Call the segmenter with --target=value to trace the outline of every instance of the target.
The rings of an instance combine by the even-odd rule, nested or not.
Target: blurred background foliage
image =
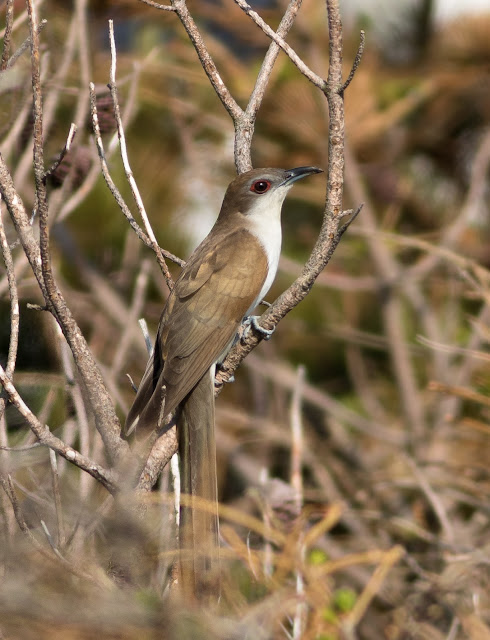
[[[357,49],[359,28],[366,28],[367,44],[362,63],[345,97],[347,138],[345,208],[365,206],[307,299],[282,322],[272,339],[251,354],[217,401],[220,493],[224,502],[254,514],[283,509],[283,496],[276,505],[273,477],[291,483],[291,398],[298,389],[298,364],[307,371],[302,393],[304,503],[312,508],[309,527],[327,505],[338,504],[345,509],[336,526],[316,540],[310,561],[322,565],[343,556],[402,544],[408,553],[375,592],[357,630],[359,639],[489,638],[490,612],[488,597],[490,385],[488,361],[490,284],[489,168],[490,152],[490,13],[460,17],[453,22],[435,24],[433,2],[413,3],[387,21],[359,12],[346,15],[345,78]],[[152,255],[132,234],[101,177],[88,114],[88,80],[97,83],[99,111],[113,177],[129,203],[130,193],[114,143],[115,128],[106,86],[109,77],[108,18],[115,19],[118,84],[132,169],[161,247],[185,258],[212,226],[225,188],[233,176],[233,126],[214,93],[176,16],[131,0],[91,1],[79,22],[73,19],[84,3],[44,0],[38,12],[49,21],[42,32],[45,105],[45,157],[54,158],[64,144],[71,120],[80,126],[73,149],[50,183],[53,258],[60,285],[101,366],[122,420],[133,397],[126,373],[138,381],[147,359],[136,320],[143,314],[154,333],[167,291]],[[58,433],[97,459],[103,452],[86,414],[87,429],[79,432],[81,411],[70,388],[65,349],[50,318],[26,308],[26,302],[40,302],[38,287],[15,252],[21,300],[21,340],[15,380],[28,404]],[[259,115],[253,145],[253,166],[327,165],[328,116],[325,98],[301,76],[285,54],[279,56]],[[269,41],[232,1],[188,2],[225,83],[242,107],[246,105]],[[30,88],[29,56],[24,54],[12,69],[2,73],[0,88],[0,147],[26,205],[32,208]],[[269,296],[271,301],[293,281],[311,250],[321,223],[325,186],[320,177],[295,186],[283,209],[284,249],[279,273]],[[341,638],[344,620],[373,573],[356,563],[305,594],[310,610],[305,638]],[[90,477],[83,480],[64,466],[65,530],[71,530],[67,553],[99,547],[111,526],[104,522],[73,544],[105,497]],[[249,616],[250,630],[267,618],[271,637],[288,637],[269,612],[292,584],[293,567],[277,590],[250,575],[241,564],[229,574],[235,582],[227,602],[232,616]],[[8,453],[8,464],[34,531],[54,517],[46,452]],[[164,637],[154,630],[167,623],[176,637],[232,637],[221,619],[211,631],[192,631],[194,622],[162,621],[160,604],[125,594],[128,605],[123,629],[103,637]],[[328,44],[324,2],[306,1],[287,40],[320,76],[328,73]],[[4,533],[11,542],[2,562],[33,563],[39,584],[46,588],[46,573],[23,547],[13,545],[14,525],[3,500]],[[24,595],[1,601],[12,622],[6,637],[31,637],[19,621],[31,601],[19,580],[12,592]],[[9,339],[9,292],[0,269],[0,359],[4,361]],[[16,410],[7,408],[8,444],[32,443]],[[107,630],[118,618],[117,596],[110,593],[93,608],[105,611]],[[260,2],[257,9],[272,27],[278,25],[284,3]],[[63,637],[91,637],[102,628],[92,615],[86,635],[65,629]],[[15,31],[15,47],[27,36],[25,23]],[[145,589],[158,591],[165,580],[159,576]],[[267,615],[253,600],[270,605]]]

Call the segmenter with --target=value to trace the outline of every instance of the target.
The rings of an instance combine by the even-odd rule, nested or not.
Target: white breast
[[[256,300],[247,314],[263,299],[269,290],[276,276],[280,256],[282,239],[281,220],[281,210],[283,202],[289,188],[278,189],[269,196],[265,196],[257,199],[257,203],[247,215],[247,226],[250,232],[254,234],[264,249],[268,260],[268,275]]]

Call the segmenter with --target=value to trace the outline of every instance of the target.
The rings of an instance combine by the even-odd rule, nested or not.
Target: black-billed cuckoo
[[[214,366],[222,360],[233,343],[241,323],[261,301],[268,291],[276,275],[281,249],[281,208],[286,195],[296,180],[323,171],[315,167],[299,167],[289,170],[270,168],[251,170],[237,177],[228,186],[218,218],[210,232],[189,258],[168,298],[160,320],[155,346],[126,422],[126,434],[136,431],[138,438],[163,425],[165,418],[172,413],[176,413],[181,465],[181,489],[183,493],[217,504],[216,463],[214,428]],[[217,513],[200,508],[198,499],[194,509],[182,507],[179,531],[181,554],[180,580],[185,595],[197,595],[208,588],[206,575],[217,571],[218,528]]]

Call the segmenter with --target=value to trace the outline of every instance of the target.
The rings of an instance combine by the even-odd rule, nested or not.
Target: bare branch
[[[301,274],[295,281],[260,318],[260,326],[266,329],[273,329],[286,314],[304,299],[311,289],[316,279],[329,261],[344,232],[359,213],[360,208],[353,214],[342,210],[344,160],[344,130],[345,126],[342,88],[342,32],[338,2],[327,2],[330,38],[329,43],[330,57],[327,87],[321,87],[327,98],[329,115],[328,164],[328,178],[326,203],[322,226],[314,248]],[[218,386],[227,381],[243,358],[259,343],[262,338],[258,331],[249,331],[243,340],[236,344],[226,357],[216,377]],[[340,226],[340,221],[347,215],[351,215],[348,221]]]
[[[64,458],[92,476],[100,482],[110,493],[115,493],[117,489],[115,475],[111,472],[81,455],[78,451],[68,446],[61,440],[52,434],[48,426],[41,423],[24,402],[13,384],[7,376],[4,369],[0,365],[0,381],[8,395],[10,401],[18,410],[25,419],[40,443],[52,449]]]
[[[102,585],[97,579],[76,567],[62,556],[59,552],[53,554],[47,551],[39,542],[31,532],[24,518],[18,501],[14,489],[11,478],[12,477],[0,475],[0,482],[11,503],[17,523],[22,532],[27,538],[36,550],[49,560],[62,563],[63,568],[67,570],[74,575],[98,586],[107,588],[107,585]]]
[[[163,5],[153,1],[154,0],[138,0],[141,2],[149,6],[160,10],[167,11],[175,11],[175,7],[167,5]]]
[[[118,375],[123,365],[132,340],[134,326],[138,318],[141,314],[149,279],[150,263],[149,259],[144,259],[136,279],[132,301],[125,319],[125,327],[120,339],[118,348],[114,356],[110,370],[110,375],[114,378]]]
[[[202,66],[217,95],[235,123],[242,116],[243,111],[234,99],[224,83],[212,58],[207,50],[202,37],[194,21],[187,8],[185,0],[172,0],[172,5],[183,25],[197,53]]]
[[[238,174],[252,169],[251,152],[251,147],[256,116],[261,104],[276,60],[280,50],[279,45],[272,41],[264,59],[246,109],[242,116],[234,122],[235,130],[234,156],[236,169]],[[291,0],[277,30],[277,34],[282,38],[286,36],[292,26],[303,0]]]
[[[77,131],[77,126],[73,123],[71,123],[70,129],[64,146],[55,161],[49,169],[45,172],[43,177],[44,181],[53,174],[62,162],[70,148]]]
[[[254,119],[260,107],[275,62],[280,51],[280,47],[274,40],[270,45],[262,64],[255,85],[245,112],[248,117]],[[281,21],[276,32],[279,37],[284,38],[287,34],[292,26],[303,1],[301,0],[291,0],[291,1]]]
[[[6,374],[10,379],[13,376],[17,354],[19,333],[19,303],[17,287],[13,259],[7,239],[3,223],[1,205],[0,207],[0,244],[6,269],[10,299],[10,332],[9,349],[6,367]],[[0,415],[2,413],[0,404]]]
[[[110,174],[107,163],[98,120],[95,87],[93,83],[90,83],[90,95],[92,122],[98,154],[101,164],[102,172],[107,185],[124,215],[140,240],[148,247],[153,249],[153,245],[150,239],[141,228],[136,221],[115,184]],[[165,257],[182,266],[185,262],[176,256],[167,251],[161,250]]]
[[[351,70],[347,79],[342,86],[340,90],[343,93],[347,88],[350,84],[353,79],[361,61],[364,50],[365,42],[365,31],[361,29],[360,34],[360,42],[358,48]]]
[[[31,47],[31,40],[28,36],[25,41],[21,45],[8,60],[6,67],[8,69],[12,67],[20,56],[27,50]],[[38,34],[43,30],[47,23],[47,19],[42,19],[37,28]]]
[[[9,347],[6,366],[6,374],[10,380],[14,373],[18,347],[19,333],[19,304],[16,277],[11,253],[3,225],[2,208],[0,205],[0,244],[6,269],[10,299],[10,330]],[[0,421],[3,417],[6,404],[5,398],[0,393]]]
[[[137,491],[146,492],[150,491],[157,481],[163,469],[171,459],[173,455],[178,449],[177,435],[175,425],[158,438],[147,460],[145,468],[138,482]]]
[[[446,508],[440,498],[431,486],[427,477],[412,458],[406,457],[406,460],[421,490],[431,506],[439,521],[441,527],[444,533],[445,542],[450,543],[454,543],[455,539],[455,533],[450,521]]]
[[[305,77],[322,91],[324,92],[328,89],[326,81],[311,70],[288,44],[284,40],[281,36],[276,33],[250,6],[245,0],[235,0],[236,4],[262,29],[264,33],[276,43],[287,55]]]
[[[159,246],[150,223],[137,185],[132,172],[129,161],[124,131],[122,124],[120,112],[116,80],[116,62],[117,60],[114,33],[113,20],[109,20],[109,31],[111,55],[111,60],[110,81],[109,86],[114,106],[114,110],[120,147],[121,155],[126,176],[131,188],[132,194],[145,227],[147,233],[168,287],[171,291],[173,287],[173,281],[167,265],[162,251]]]
[[[38,270],[39,265],[37,245],[30,259],[36,258],[35,272],[44,295],[47,306],[57,319],[69,344],[87,390],[90,402],[95,415],[96,425],[102,437],[109,456],[115,461],[121,452],[127,449],[127,444],[120,438],[120,424],[96,362],[82,334],[55,281],[50,262],[48,220],[48,206],[46,188],[44,178],[43,117],[40,75],[39,38],[35,8],[32,0],[27,0],[31,46],[31,69],[33,93],[34,133],[33,132],[34,146],[33,153],[37,208],[39,215],[40,238],[39,247],[41,275]],[[19,213],[19,200],[17,196],[15,213]],[[9,205],[5,192],[4,197]],[[30,229],[28,235],[33,236]]]
[[[65,543],[65,536],[64,529],[62,508],[60,488],[58,468],[56,454],[53,449],[49,449],[50,464],[52,480],[52,487],[54,499],[57,524],[57,541],[58,547],[64,547]]]
[[[14,0],[6,0],[5,23],[6,23],[4,35],[3,39],[3,43],[2,54],[0,62],[0,71],[4,71],[8,66],[9,57],[10,55],[11,39],[13,27],[13,20]]]

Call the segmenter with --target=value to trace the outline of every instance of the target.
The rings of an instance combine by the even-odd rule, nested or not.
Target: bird
[[[287,170],[276,168],[258,168],[242,173],[229,184],[217,219],[210,232],[190,256],[169,294],[160,319],[153,351],[126,420],[125,430],[127,436],[134,432],[138,440],[163,427],[169,416],[175,415],[178,436],[182,493],[192,496],[194,502],[181,505],[179,529],[180,559],[180,586],[185,597],[200,599],[219,590],[219,527],[217,513],[216,451],[214,428],[214,378],[216,365],[220,364],[236,339],[242,322],[246,321],[261,330],[251,313],[268,292],[277,272],[282,243],[281,210],[287,193],[296,181],[323,171],[315,166],[302,166]],[[200,508],[199,500],[216,507]],[[269,332],[262,330],[265,338]]]

